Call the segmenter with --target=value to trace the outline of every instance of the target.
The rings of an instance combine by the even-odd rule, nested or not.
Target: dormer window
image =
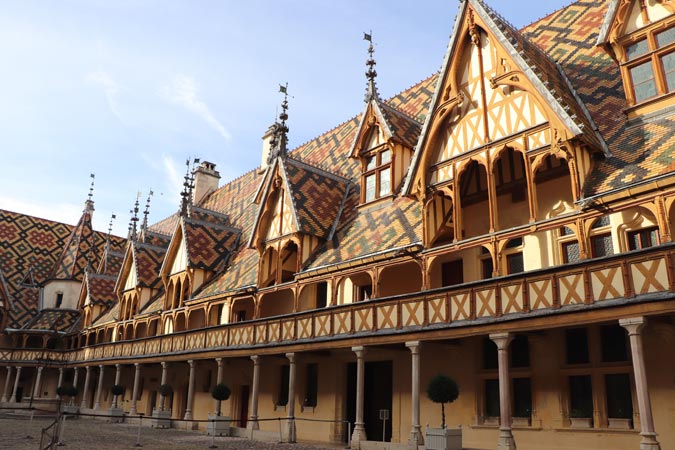
[[[381,147],[364,155],[363,162],[364,166],[363,175],[363,202],[367,203],[388,195],[392,194],[392,157],[391,150],[387,147]]]
[[[663,29],[663,22],[657,27],[650,27],[641,35],[635,37],[624,46],[625,55],[624,62],[624,78],[626,82],[626,90],[630,103],[637,104],[655,97],[675,91],[675,28]]]

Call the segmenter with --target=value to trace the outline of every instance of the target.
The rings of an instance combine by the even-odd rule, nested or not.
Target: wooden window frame
[[[394,151],[387,145],[382,145],[362,154],[362,166],[361,199],[362,204],[369,203],[393,194],[394,172]],[[381,192],[381,174],[389,170],[389,180],[390,186],[388,192]],[[367,193],[367,179],[372,176],[375,176],[374,194],[373,198],[368,198]],[[382,163],[382,155],[389,151],[389,161]],[[375,166],[368,170],[368,161],[375,157]]]

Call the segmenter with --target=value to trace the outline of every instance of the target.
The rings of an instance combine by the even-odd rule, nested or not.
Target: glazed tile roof
[[[85,284],[91,304],[100,305],[104,306],[104,308],[110,307],[117,300],[114,290],[117,277],[113,276],[101,274],[88,273],[85,278]]]
[[[389,129],[391,137],[396,141],[404,145],[409,148],[413,148],[416,146],[421,130],[422,125],[402,112],[385,103],[380,101],[378,103],[378,112],[381,114]]]
[[[137,273],[137,286],[158,289],[163,286],[160,275],[160,271],[167,250],[166,248],[138,242],[132,242],[133,256]]]
[[[97,273],[108,275],[117,275],[121,269],[124,257],[124,253],[112,250],[113,249],[107,247],[102,257],[97,270]]]
[[[164,306],[165,297],[165,293],[166,292],[162,291],[154,298],[147,302],[145,306],[142,309],[139,314],[142,315],[151,314],[149,313],[157,312],[162,310]]]
[[[115,302],[112,307],[103,313],[97,318],[93,322],[91,327],[94,327],[109,323],[114,322],[118,319],[119,315],[119,302]]]
[[[6,281],[2,273],[2,270],[0,270],[0,309],[10,310],[13,309],[13,303],[11,295],[10,295],[8,286]]]
[[[78,310],[60,309],[45,309],[41,311],[31,320],[22,327],[20,331],[29,331],[52,332],[68,333],[76,331],[80,323],[80,314]]]
[[[218,273],[224,269],[232,252],[237,246],[241,233],[238,229],[226,225],[230,222],[226,215],[201,208],[192,207],[190,211],[190,217],[181,217],[181,226],[184,238],[183,243],[186,247],[189,267],[198,268]]]

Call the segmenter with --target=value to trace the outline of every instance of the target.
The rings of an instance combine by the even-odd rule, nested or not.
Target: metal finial
[[[274,130],[270,142],[271,151],[268,157],[268,165],[278,156],[285,156],[287,152],[287,134],[289,129],[286,123],[288,117],[288,82],[283,85],[279,85],[279,91],[285,95],[281,105],[282,111],[278,117],[279,121],[274,123]]]
[[[95,174],[93,173],[90,174],[91,182],[89,190],[88,199],[90,201],[92,201],[94,188],[95,178]]]
[[[364,32],[364,37],[363,39],[369,42],[369,47],[368,49],[369,57],[366,62],[368,69],[366,75],[368,82],[365,98],[366,103],[374,99],[378,99],[379,97],[375,81],[377,74],[375,68],[376,62],[374,59],[374,48],[372,38],[372,30],[369,34]]]
[[[95,180],[95,175],[94,173],[90,173],[90,175],[91,181],[87,200],[85,202],[85,209],[84,207],[85,212],[89,211],[89,212],[93,211],[94,208],[93,195]]]
[[[143,221],[141,227],[141,231],[143,234],[143,238],[145,238],[145,234],[147,230],[148,224],[148,218],[150,205],[152,197],[155,193],[150,188],[149,194],[146,200],[145,211],[144,209],[143,216]]]
[[[133,215],[130,220],[129,231],[129,239],[133,240],[137,240],[138,232],[137,224],[139,220],[138,216],[139,208],[139,200],[142,194],[139,190],[134,204],[134,208],[129,213]]]

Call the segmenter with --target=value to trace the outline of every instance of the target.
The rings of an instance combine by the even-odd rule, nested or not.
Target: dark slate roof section
[[[21,331],[32,331],[52,333],[66,334],[77,330],[80,323],[80,315],[79,311],[70,309],[43,309],[32,319],[21,328]]]
[[[378,102],[378,112],[387,124],[394,140],[395,141],[402,144],[407,147],[412,149],[416,146],[421,130],[421,124],[397,109],[383,102]]]

